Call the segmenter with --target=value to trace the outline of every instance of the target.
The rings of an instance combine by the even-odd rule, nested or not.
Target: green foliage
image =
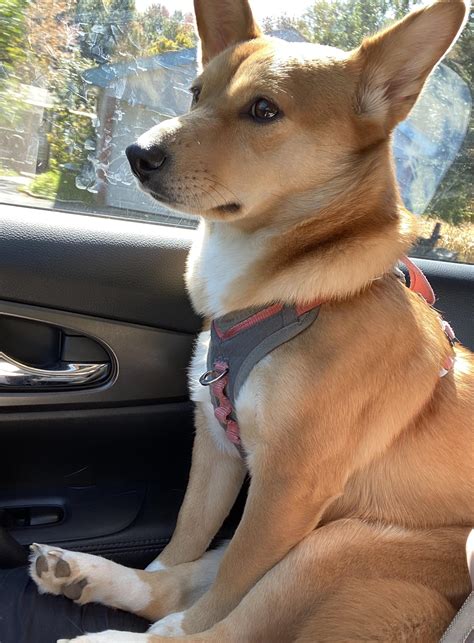
[[[1,162],[0,165],[0,176],[18,176],[18,172],[8,167],[5,167]]]
[[[86,140],[95,138],[95,133],[92,121],[90,117],[84,116],[65,107],[58,107],[55,110],[52,116],[52,125],[48,138],[51,148],[51,156],[52,162],[55,167],[61,167],[66,164],[79,167],[87,160],[87,150],[85,146]]]
[[[118,41],[115,55],[111,58],[122,58],[127,56],[142,57],[152,56],[167,51],[193,47],[196,43],[196,37],[193,26],[192,15],[183,16],[182,12],[176,11],[171,14],[163,5],[157,4],[150,6],[144,14],[137,16],[132,20],[126,33]]]
[[[82,55],[98,63],[114,62],[130,57],[145,57],[166,51],[192,47],[196,42],[191,15],[184,16],[182,12],[176,11],[172,14],[161,4],[153,4],[142,14],[136,13],[134,0],[77,0],[76,14],[74,20],[80,29],[80,44]]]
[[[25,14],[29,0],[0,0],[0,7],[0,127],[13,129],[21,124],[21,115],[24,109],[24,104],[22,100],[22,86],[15,74],[15,68],[26,61],[26,50],[27,36]]]
[[[474,157],[474,123],[471,115],[471,122],[461,150],[446,174],[427,210],[427,214],[434,219],[438,218],[455,225],[466,223],[474,224],[474,192],[472,176],[472,172]]]
[[[59,188],[60,178],[60,172],[57,170],[50,170],[39,175],[32,181],[28,187],[28,191],[33,195],[51,199],[55,199]]]
[[[76,202],[80,202],[84,204],[92,204],[96,196],[86,190],[79,190],[76,186],[76,179],[77,173],[63,168],[60,172],[59,186],[57,191],[56,200],[61,201]]]
[[[15,76],[4,79],[0,79],[0,127],[15,130],[21,130],[22,124],[22,120],[27,109],[27,105],[25,101],[27,93],[24,86]]]
[[[474,224],[474,190],[472,177],[474,158],[474,111],[472,110],[467,134],[461,149],[452,165],[443,179],[434,198],[430,204],[427,213],[430,217],[439,218],[447,222],[457,225],[464,223]],[[474,79],[474,34],[471,23],[466,27],[455,46],[448,55],[445,61],[451,68],[459,74],[472,90]]]
[[[0,5],[0,78],[1,76],[1,66],[12,67],[25,60],[26,42],[27,42],[26,35],[25,12],[30,0],[1,0]]]
[[[300,18],[291,18],[285,15],[280,17],[267,19],[264,25],[265,29],[294,28],[310,41],[325,45],[337,47],[346,50],[350,50],[358,46],[364,37],[372,34],[403,16],[419,4],[420,0],[316,0]]]
[[[76,7],[74,21],[80,29],[80,48],[83,56],[100,64],[108,62],[115,51],[119,40],[127,33],[130,23],[133,19],[135,12],[135,0],[76,0]]]
[[[86,191],[81,191],[76,188],[75,179],[76,173],[67,170],[54,168],[36,176],[28,186],[25,191],[35,196],[50,200],[57,201],[92,203],[93,199],[93,195]]]

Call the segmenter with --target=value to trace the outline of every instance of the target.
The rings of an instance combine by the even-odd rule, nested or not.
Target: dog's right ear
[[[194,4],[198,31],[201,41],[201,56],[202,64],[206,65],[211,59],[225,49],[235,44],[256,38],[262,33],[254,20],[248,0],[194,0]]]

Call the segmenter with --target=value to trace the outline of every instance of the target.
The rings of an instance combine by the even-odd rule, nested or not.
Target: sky
[[[253,12],[257,20],[265,17],[269,15],[279,15],[283,14],[292,15],[300,15],[304,12],[305,8],[311,4],[311,0],[250,0]],[[193,0],[135,0],[138,11],[142,11],[152,4],[157,3],[164,5],[171,11],[178,10],[185,12],[193,12]]]

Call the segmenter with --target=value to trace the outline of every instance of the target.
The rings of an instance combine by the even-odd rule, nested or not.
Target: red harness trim
[[[211,393],[218,400],[219,406],[214,409],[214,415],[221,425],[225,426],[225,432],[228,439],[239,448],[241,445],[239,424],[230,417],[233,409],[230,401],[225,392],[228,381],[227,375],[224,375],[222,378],[210,385]],[[228,365],[223,361],[218,361],[215,365],[216,372],[221,373],[227,373],[228,369]]]
[[[226,340],[249,328],[278,313],[284,308],[284,304],[275,304],[257,312],[257,313],[236,324],[224,332],[218,326],[214,320],[213,324],[216,332],[220,339]],[[298,317],[318,306],[323,302],[320,301],[315,301],[308,304],[295,306]]]
[[[219,328],[215,322],[213,322],[216,332],[220,339],[228,339],[247,329],[276,314],[283,309],[283,304],[276,304],[259,311],[248,318],[236,324],[224,332]]]
[[[428,280],[420,268],[413,263],[408,257],[404,256],[401,260],[408,269],[410,281],[410,290],[422,296],[430,306],[434,305],[436,299],[435,294]]]

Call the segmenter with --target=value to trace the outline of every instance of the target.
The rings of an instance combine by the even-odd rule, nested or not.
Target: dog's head
[[[144,190],[169,207],[211,219],[261,221],[277,212],[286,212],[286,216],[303,216],[347,189],[347,179],[363,156],[381,144],[385,148],[394,127],[408,115],[433,68],[449,49],[463,25],[468,8],[463,0],[443,0],[416,11],[383,32],[365,40],[356,51],[347,53],[331,48],[304,43],[287,43],[274,38],[264,37],[255,23],[247,0],[194,0],[200,39],[203,71],[192,85],[193,100],[189,114],[158,124],[126,150],[132,169]],[[387,153],[385,172],[391,176],[390,161]]]

